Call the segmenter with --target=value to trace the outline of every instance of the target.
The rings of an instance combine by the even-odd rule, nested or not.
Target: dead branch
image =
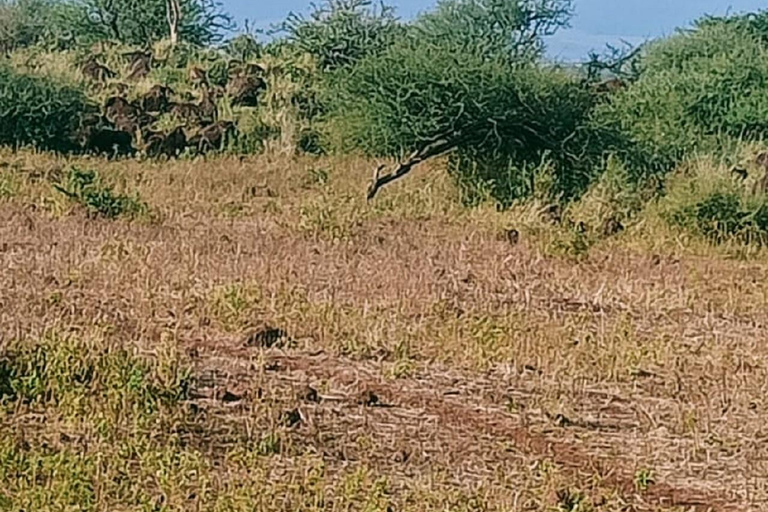
[[[393,170],[383,175],[381,174],[385,166],[380,164],[374,171],[373,179],[368,189],[367,198],[370,201],[378,192],[381,188],[391,182],[401,178],[408,174],[416,165],[428,159],[448,153],[457,147],[462,139],[461,137],[454,133],[449,136],[437,137],[433,139],[409,155],[407,159],[398,163]]]

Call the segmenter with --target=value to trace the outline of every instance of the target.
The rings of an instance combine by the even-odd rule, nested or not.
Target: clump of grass
[[[635,477],[635,485],[638,491],[644,492],[648,490],[655,482],[655,476],[653,470],[646,468],[641,468],[636,472]]]
[[[215,288],[211,293],[208,302],[208,313],[225,331],[235,331],[246,326],[258,316],[264,300],[264,293],[256,284],[232,283],[227,285]]]
[[[590,187],[582,197],[568,206],[566,213],[567,218],[576,224],[580,222],[587,226],[599,236],[608,236],[604,228],[606,220],[610,219],[625,224],[632,220],[642,209],[648,199],[647,195],[653,191],[644,191],[639,185],[633,182],[626,166],[614,158],[609,158],[606,164],[606,170]]]
[[[123,216],[132,217],[147,212],[149,207],[138,198],[116,193],[111,187],[102,183],[100,176],[94,170],[82,170],[73,166],[63,184],[53,184],[54,188],[66,196],[71,200],[85,208],[90,216],[94,217],[115,218]]]
[[[17,184],[13,179],[11,173],[0,171],[0,200],[11,198],[17,194]]]
[[[191,373],[182,367],[175,356],[164,362],[160,359],[143,359],[126,349],[101,346],[92,341],[50,335],[35,343],[16,343],[0,357],[0,401],[7,403],[19,402],[32,407],[56,406],[62,411],[70,411],[76,414],[112,411],[135,411],[151,414],[166,406],[176,405],[187,397],[191,384]],[[108,400],[92,400],[97,397]]]
[[[684,170],[671,178],[668,183],[667,194],[660,202],[660,215],[669,225],[676,227],[717,244],[731,241],[764,245],[768,240],[768,196],[761,190],[751,190],[748,184],[731,177],[725,169],[707,162],[693,163],[692,169]]]
[[[581,261],[587,258],[591,249],[596,242],[596,238],[592,234],[587,232],[587,229],[582,223],[575,226],[564,228],[558,231],[558,236],[552,239],[545,248],[545,252],[561,257],[575,261]]]
[[[13,341],[0,355],[0,423],[0,507],[4,510],[48,510],[71,507],[81,510],[99,510],[119,505],[139,509],[150,507],[160,494],[172,499],[194,484],[199,485],[198,476],[205,466],[199,455],[182,442],[181,433],[190,429],[193,419],[184,402],[189,398],[193,375],[174,350],[161,350],[157,357],[144,357],[127,347],[109,343],[98,337],[83,338],[51,333],[40,339]],[[45,419],[38,425],[29,422],[29,416]]]

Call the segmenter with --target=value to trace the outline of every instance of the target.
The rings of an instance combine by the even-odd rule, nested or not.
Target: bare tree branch
[[[368,189],[367,199],[372,200],[381,188],[391,182],[401,178],[408,174],[416,165],[428,159],[445,154],[457,148],[464,138],[459,133],[455,133],[448,136],[438,137],[429,142],[409,155],[407,159],[397,164],[393,170],[383,175],[381,173],[385,166],[383,165],[378,166],[374,171],[373,179]]]

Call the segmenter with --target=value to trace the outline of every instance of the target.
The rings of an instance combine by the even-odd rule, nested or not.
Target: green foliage
[[[339,150],[361,150],[370,155],[400,158],[436,144],[446,152],[453,150],[450,170],[466,184],[491,195],[504,206],[533,193],[534,176],[545,164],[552,167],[555,178],[554,195],[574,196],[590,182],[603,150],[603,134],[591,126],[590,115],[597,98],[574,77],[561,70],[546,68],[535,61],[542,44],[537,34],[550,32],[564,23],[570,2],[498,2],[494,0],[458,0],[442,3],[437,11],[417,19],[408,37],[401,39],[379,53],[361,59],[352,69],[334,72],[326,83],[323,101],[327,106],[326,131]]]
[[[179,434],[193,419],[188,408],[184,406],[193,382],[191,373],[172,348],[161,347],[155,357],[142,357],[129,348],[90,338],[76,338],[50,333],[39,340],[12,341],[5,344],[0,355],[0,412],[6,425],[0,433],[0,510],[97,510],[127,505],[132,509],[152,509],[153,492],[146,489],[147,478],[184,486],[190,479],[189,474],[203,468],[193,450],[185,450]],[[47,430],[43,435],[18,436],[20,432],[30,432],[19,411],[33,411]],[[56,444],[44,441],[48,433],[55,433]],[[146,477],[136,474],[140,467],[146,469]]]
[[[611,124],[630,141],[622,149],[636,180],[652,174],[665,173],[683,159],[702,152],[721,152],[735,140],[751,140],[764,138],[768,131],[768,48],[760,38],[741,24],[709,21],[693,31],[680,33],[668,39],[651,44],[645,49],[638,63],[639,79],[600,108],[597,117],[601,122]]]
[[[220,52],[212,48],[201,47],[188,41],[181,41],[175,45],[164,44],[156,45],[157,59],[162,62],[162,67],[166,67],[176,69],[185,69],[192,65],[203,65],[223,60]]]
[[[575,224],[582,223],[602,235],[608,235],[601,232],[607,218],[623,224],[631,221],[658,192],[650,187],[643,187],[633,181],[627,168],[616,158],[611,157],[606,162],[603,173],[593,182],[579,200],[568,205],[566,212],[566,217]]]
[[[0,145],[18,146],[25,145],[33,145],[42,149],[61,151],[68,151],[73,149],[72,137],[77,127],[80,116],[87,108],[87,99],[82,91],[72,86],[56,82],[51,79],[20,74],[5,65],[0,64],[0,136]]]
[[[320,5],[316,6],[307,19],[300,15],[291,13],[280,29],[287,34],[287,42],[300,51],[310,54],[316,59],[320,70],[327,71],[352,64],[365,56],[379,53],[390,45],[403,34],[404,30],[395,17],[392,8],[384,5],[378,10],[374,9],[370,0],[325,0]]]
[[[744,242],[756,242],[762,244],[768,242],[768,197],[763,193],[751,193],[744,183],[737,182],[727,176],[724,171],[706,171],[678,175],[670,179],[666,196],[660,201],[661,215],[669,224],[683,229],[695,235],[703,237],[715,243],[737,240]]]
[[[0,0],[0,54],[10,52],[17,49],[29,47],[38,44],[43,44],[49,48],[60,49],[71,41],[72,37],[70,28],[71,10],[71,3],[54,0]]]
[[[33,15],[33,3],[38,3],[33,1],[17,2],[12,3],[6,0],[0,1],[0,53],[7,53],[15,49],[29,46],[36,43],[42,35],[44,29],[42,25]]]
[[[130,216],[139,214],[147,210],[146,205],[136,198],[114,193],[111,187],[102,184],[97,172],[89,170],[83,171],[74,167],[70,171],[65,183],[61,185],[54,185],[54,188],[68,197],[73,201],[85,207],[89,214],[95,217],[115,218],[121,216]]]
[[[77,37],[83,43],[110,39],[137,46],[145,46],[169,37],[169,30],[166,14],[166,0],[71,0],[76,14],[71,21]],[[221,5],[217,0],[181,0],[180,5],[182,14],[179,30],[180,40],[196,45],[207,45],[221,40],[223,32],[232,28],[232,18],[222,10]]]
[[[636,489],[643,492],[648,490],[651,486],[655,484],[655,478],[654,471],[650,469],[645,468],[641,468],[636,471],[635,476],[635,485]]]
[[[264,150],[266,142],[272,139],[279,137],[280,131],[278,127],[268,124],[260,117],[258,112],[251,111],[247,111],[240,114],[237,125],[237,136],[234,140],[230,142],[229,151],[239,154],[257,154]]]
[[[263,52],[263,48],[261,44],[255,36],[249,33],[242,33],[232,38],[225,43],[223,47],[224,51],[233,58],[237,59],[243,63],[261,56]]]
[[[761,10],[761,11],[735,15],[717,16],[707,15],[695,22],[695,27],[699,29],[705,29],[715,27],[725,27],[730,30],[737,31],[746,31],[768,42],[768,10]]]
[[[420,20],[414,25],[414,31],[417,38],[439,43],[441,46],[464,53],[468,51],[477,55],[510,57],[516,62],[537,60],[542,54],[544,49],[543,36],[553,35],[557,30],[568,23],[572,10],[572,0],[447,0],[439,3],[436,9],[421,16]]]
[[[0,401],[21,401],[28,404],[49,404],[69,409],[77,414],[84,398],[93,395],[106,396],[116,400],[109,400],[116,407],[126,407],[129,411],[135,408],[143,413],[156,411],[162,406],[175,404],[187,397],[191,382],[189,372],[176,365],[171,373],[161,368],[157,361],[141,359],[124,349],[115,349],[104,352],[95,351],[87,342],[50,336],[37,343],[19,343],[0,356]]]
[[[224,87],[227,83],[229,77],[228,73],[229,69],[227,60],[220,59],[213,62],[208,68],[207,72],[210,85]]]

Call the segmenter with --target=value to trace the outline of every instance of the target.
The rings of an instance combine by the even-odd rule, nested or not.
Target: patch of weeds
[[[0,356],[0,414],[12,424],[0,431],[0,510],[91,510],[114,509],[117,505],[138,510],[152,510],[151,503],[160,493],[169,498],[189,495],[191,489],[204,487],[206,462],[194,449],[187,448],[188,433],[195,427],[184,403],[189,397],[192,375],[172,349],[160,349],[154,358],[144,357],[125,347],[110,345],[98,339],[78,339],[50,334],[41,339],[13,341]],[[29,412],[34,412],[34,428],[28,426]]]
[[[414,372],[414,364],[411,357],[410,343],[406,340],[399,341],[394,348],[393,355],[395,359],[395,363],[391,370],[391,376],[396,379],[405,378],[409,377]]]
[[[329,173],[327,169],[323,168],[310,167],[307,171],[306,183],[310,186],[314,185],[325,186],[329,181],[330,177]]]
[[[734,235],[743,228],[744,213],[742,212],[740,199],[737,194],[724,191],[717,191],[691,204],[685,205],[669,213],[667,220],[672,224],[698,233],[716,242],[720,242]]]
[[[568,489],[563,489],[556,492],[558,501],[557,504],[557,510],[563,512],[585,512],[591,509],[590,505],[581,492]]]
[[[6,501],[11,503],[10,507],[0,510],[45,510],[60,509],[95,510],[96,496],[94,481],[98,465],[96,457],[81,454],[69,449],[56,452],[50,448],[15,442],[12,438],[3,436],[0,443],[0,484],[7,495]],[[49,508],[53,503],[58,506]]]
[[[245,205],[240,202],[236,201],[232,201],[224,204],[220,207],[221,214],[224,218],[231,219],[239,218],[245,216],[247,212]]]
[[[282,445],[281,440],[278,434],[274,432],[269,432],[262,437],[256,444],[256,451],[259,455],[266,456],[277,454],[281,452]]]
[[[63,296],[62,292],[57,290],[58,291],[51,292],[48,296],[46,301],[49,306],[56,306],[60,305],[63,301]]]
[[[412,361],[408,359],[398,359],[393,366],[391,370],[391,374],[392,378],[397,379],[401,379],[410,377],[413,373],[414,369],[414,365]]]
[[[239,283],[234,283],[214,289],[210,296],[209,303],[209,316],[219,322],[225,330],[234,331],[243,327],[257,316],[258,312],[257,308],[263,301],[263,293],[257,286]]]
[[[34,406],[57,406],[61,411],[77,415],[93,413],[116,413],[122,416],[132,411],[140,415],[151,415],[165,407],[174,405],[187,398],[191,385],[191,373],[176,360],[163,366],[158,359],[143,359],[123,348],[100,347],[91,342],[51,335],[37,342],[16,343],[0,359],[0,399],[13,402],[17,401]]]
[[[0,171],[0,200],[7,199],[14,197],[18,192],[18,185],[12,177],[10,173]]]
[[[655,484],[655,478],[653,470],[645,468],[641,468],[636,472],[634,480],[635,486],[637,490],[643,492],[648,490],[651,485]]]
[[[350,196],[340,197],[324,196],[311,202],[302,205],[300,211],[299,228],[306,233],[335,240],[348,240],[362,224],[366,216],[371,213],[363,209],[359,208],[356,199]]]
[[[476,368],[481,369],[487,368],[491,363],[507,360],[512,357],[510,340],[514,337],[515,324],[510,323],[509,319],[499,315],[467,315],[454,321],[464,342],[460,356],[464,361],[472,363]]]
[[[717,244],[733,241],[737,243],[763,245],[768,244],[768,195],[757,186],[750,187],[744,183],[735,181],[720,168],[703,166],[697,170],[686,174],[681,173],[670,178],[666,196],[659,202],[660,216],[667,224]]]
[[[375,473],[367,468],[362,467],[345,477],[343,483],[343,496],[352,503],[360,503],[364,511],[383,511],[388,510],[391,506],[389,499],[388,481],[384,478],[374,478]]]
[[[585,230],[578,226],[574,228],[561,231],[561,235],[552,240],[547,248],[550,253],[570,259],[574,261],[582,261],[588,257],[590,250],[594,243],[594,241]]]
[[[138,198],[115,193],[111,187],[103,184],[99,174],[92,170],[82,170],[72,167],[63,183],[52,185],[56,190],[66,196],[72,201],[84,207],[90,216],[94,217],[115,218],[123,216],[132,217],[147,213],[149,207]]]

